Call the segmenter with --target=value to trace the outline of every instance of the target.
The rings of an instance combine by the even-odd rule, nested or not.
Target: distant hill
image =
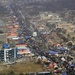
[[[49,2],[45,5],[47,6],[45,7],[49,10],[57,11],[55,10],[65,10],[63,9],[71,10],[75,10],[75,0],[55,0],[57,1],[53,0],[55,1]]]
[[[71,10],[75,10],[75,0],[0,0],[0,2],[10,3],[13,2],[18,4],[19,6],[19,4],[23,5],[25,3],[26,5],[26,3],[34,5],[40,5],[38,6],[42,5],[45,6],[46,10],[50,10],[54,11],[58,10],[62,10],[66,9]]]
[[[71,10],[75,10],[75,0],[26,0],[22,0],[23,1],[21,2],[26,2],[27,1],[27,3],[29,3],[33,5],[40,5],[38,6],[42,5],[45,6],[46,10],[50,10],[54,11],[58,10],[62,10],[66,9]],[[20,1],[22,1],[20,0],[18,0]],[[16,1],[17,3],[17,0]]]
[[[7,15],[9,12],[7,8],[6,9],[6,5],[5,7],[0,1],[0,16]]]

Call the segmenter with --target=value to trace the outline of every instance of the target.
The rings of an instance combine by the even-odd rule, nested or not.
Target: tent
[[[29,39],[31,37],[29,36],[25,36],[26,39]]]
[[[60,75],[67,75],[67,73],[63,73]]]
[[[68,51],[68,50],[62,47],[57,47],[57,49],[63,52]]]
[[[63,47],[58,46],[57,49],[59,50]]]
[[[49,51],[49,54],[55,55],[59,53],[54,51]]]

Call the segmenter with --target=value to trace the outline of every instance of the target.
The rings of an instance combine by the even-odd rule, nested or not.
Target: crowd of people
[[[75,62],[74,64],[75,60],[74,62],[74,57],[69,54],[68,53],[70,52],[65,52],[62,54],[52,54],[48,52],[41,52],[40,56],[39,54],[38,56],[36,60],[37,60],[37,63],[41,64],[40,63],[45,67],[47,68],[44,70],[49,71],[53,74],[52,75],[56,74],[59,75],[75,75]]]

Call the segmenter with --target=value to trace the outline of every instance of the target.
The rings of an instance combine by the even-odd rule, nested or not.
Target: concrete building
[[[13,62],[14,60],[15,58],[16,60],[16,49],[12,48],[7,48],[9,49],[1,49],[0,52],[0,61],[9,62]]]

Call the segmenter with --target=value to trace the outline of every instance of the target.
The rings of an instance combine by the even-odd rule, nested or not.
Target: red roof
[[[19,50],[17,54],[20,54],[31,53],[30,50],[20,50],[20,52]]]

